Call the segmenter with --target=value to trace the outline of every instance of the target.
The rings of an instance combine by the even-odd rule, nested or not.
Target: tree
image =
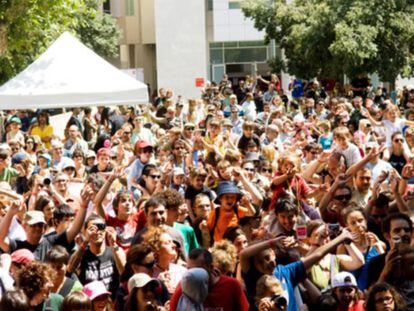
[[[266,31],[266,40],[275,39],[285,51],[287,69],[289,73],[300,77],[307,78],[318,76],[327,76],[339,78],[345,74],[350,77],[354,77],[362,73],[372,73],[377,72],[382,80],[394,82],[398,75],[409,76],[413,73],[414,57],[413,53],[414,41],[414,0],[295,0],[288,4],[283,0],[244,0],[242,7],[244,14],[254,20],[256,28]]]
[[[28,66],[33,61],[64,31],[69,31],[77,35],[86,44],[91,47],[99,54],[105,57],[112,57],[117,55],[117,45],[120,35],[114,20],[106,14],[99,12],[97,0],[1,0],[0,4],[0,84],[4,83]]]

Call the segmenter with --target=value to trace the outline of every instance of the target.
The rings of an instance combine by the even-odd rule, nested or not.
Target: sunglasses
[[[262,172],[268,173],[272,173],[272,169],[270,168],[264,168],[263,167]]]
[[[152,153],[153,151],[153,149],[151,148],[145,148],[140,152],[145,153]]]
[[[96,223],[92,224],[97,227],[96,228],[100,231],[104,231],[106,228],[106,224],[104,223]]]
[[[397,143],[405,141],[402,139],[395,139],[394,142]]]
[[[255,171],[254,168],[245,168],[243,169],[249,172],[254,172]]]
[[[161,175],[154,175],[150,174],[149,176],[153,179],[161,179]]]
[[[334,197],[334,200],[343,201],[349,201],[352,197],[352,195],[338,195]]]
[[[196,129],[191,127],[190,128],[186,128],[187,131],[193,131]]]
[[[142,266],[148,269],[153,269],[155,265],[155,260],[154,260],[150,262],[145,264],[139,264]]]

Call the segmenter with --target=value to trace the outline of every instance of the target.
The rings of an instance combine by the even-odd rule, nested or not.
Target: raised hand
[[[80,195],[82,204],[81,205],[86,208],[88,207],[89,202],[93,200],[93,197],[95,193],[94,191],[90,185],[86,185],[82,190]]]
[[[107,226],[105,232],[106,230],[106,241],[109,247],[113,247],[116,243],[117,234],[114,228]]]

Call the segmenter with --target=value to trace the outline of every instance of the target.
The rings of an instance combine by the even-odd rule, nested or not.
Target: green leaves
[[[81,40],[103,57],[115,57],[118,53],[118,41],[120,37],[120,33],[113,18],[107,14],[102,13],[98,11],[98,1],[93,0],[0,0],[0,84],[4,83],[28,66],[34,60],[64,31],[69,31],[78,35]]]
[[[319,75],[335,77],[342,77],[344,73],[351,77],[364,72],[377,72],[383,81],[394,81],[398,74],[407,75],[411,74],[414,61],[414,0],[296,0],[288,5],[285,1],[245,0],[242,7],[246,15],[254,19],[256,27],[266,31],[268,39],[274,39],[285,51],[288,72],[303,78],[309,78]]]

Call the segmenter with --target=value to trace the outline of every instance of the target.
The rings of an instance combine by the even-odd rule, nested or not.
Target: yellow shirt
[[[36,126],[32,128],[31,133],[31,135],[35,135],[40,137],[43,143],[43,139],[47,137],[52,137],[54,133],[54,130],[52,125],[47,125],[45,128],[41,129],[40,126]],[[48,150],[51,146],[50,142],[44,142],[45,147],[46,147]]]

